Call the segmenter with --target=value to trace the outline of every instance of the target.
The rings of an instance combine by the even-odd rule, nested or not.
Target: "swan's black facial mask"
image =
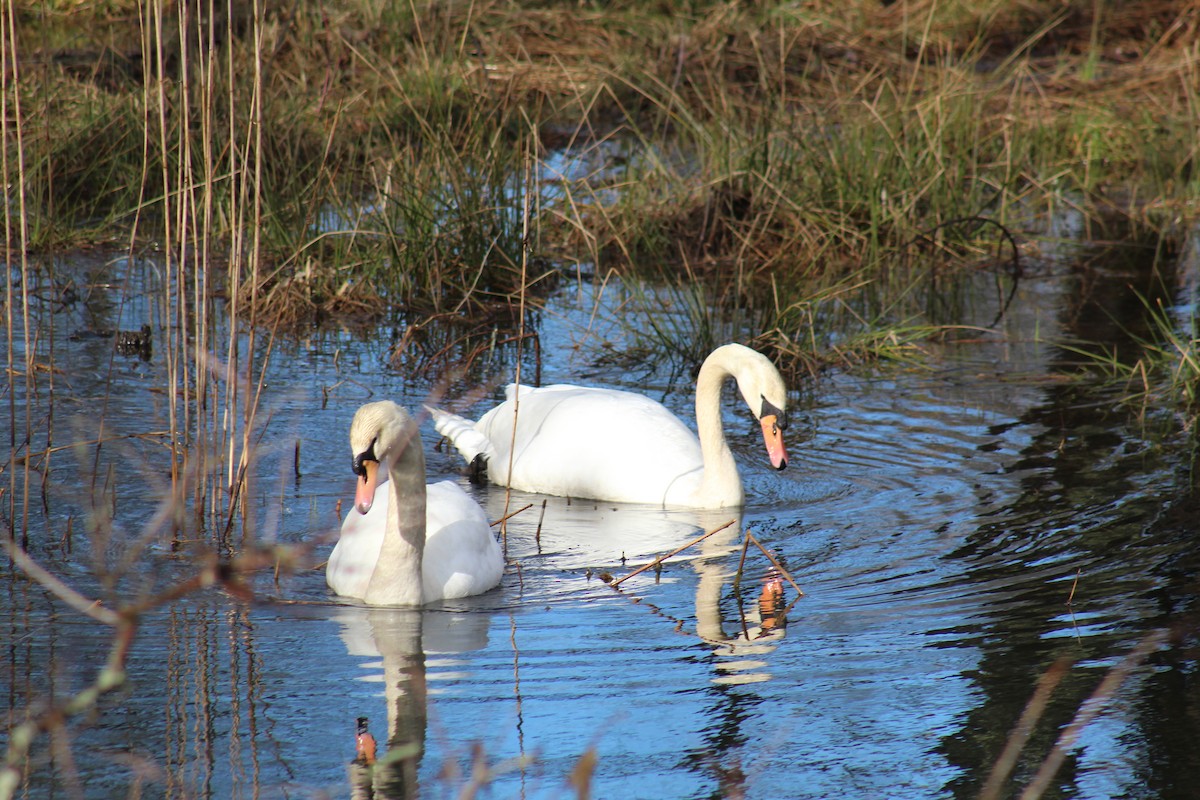
[[[761,426],[765,446],[772,465],[777,470],[785,469],[787,462],[786,448],[783,436],[783,430],[786,426],[786,413],[761,396],[762,403],[762,411],[759,421]]]
[[[372,439],[371,443],[367,450],[353,457],[352,468],[354,474],[361,478],[365,478],[366,474],[364,464],[365,461],[372,461],[379,462],[375,454],[375,449],[376,439]]]
[[[773,415],[775,418],[775,424],[781,429],[787,429],[787,419],[786,412],[776,407],[764,397],[760,395],[762,406],[760,418]]]

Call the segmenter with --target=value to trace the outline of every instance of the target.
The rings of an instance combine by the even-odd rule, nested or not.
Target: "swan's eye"
[[[365,476],[365,471],[364,462],[369,460],[372,461],[378,461],[374,451],[376,441],[374,438],[367,450],[353,457],[352,466],[352,470],[355,475],[361,477]]]

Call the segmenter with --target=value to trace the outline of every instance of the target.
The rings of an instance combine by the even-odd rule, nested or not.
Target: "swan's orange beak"
[[[771,413],[763,416],[760,420],[765,444],[772,465],[777,471],[785,468],[787,464],[787,455],[781,427],[777,424],[777,417]]]
[[[355,506],[359,513],[366,515],[372,506],[377,483],[378,462],[371,460],[362,460],[363,473],[357,482]]]

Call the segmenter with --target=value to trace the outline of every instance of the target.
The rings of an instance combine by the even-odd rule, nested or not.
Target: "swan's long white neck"
[[[736,506],[742,504],[744,496],[736,462],[726,440],[721,419],[720,403],[722,386],[727,379],[736,376],[719,348],[703,364],[697,378],[696,391],[696,421],[704,468],[698,496],[706,506]]]
[[[371,576],[364,599],[367,604],[418,606],[423,604],[422,565],[426,534],[426,505],[425,460],[419,435],[412,429],[401,434],[408,439],[398,443],[399,455],[390,459],[388,489],[391,493],[384,539],[375,569]]]

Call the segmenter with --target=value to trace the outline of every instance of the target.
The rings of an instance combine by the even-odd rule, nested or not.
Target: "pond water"
[[[215,589],[188,596],[145,617],[131,657],[128,686],[34,746],[25,768],[27,797],[349,797],[356,717],[415,757],[380,776],[378,796],[461,796],[476,781],[483,797],[574,797],[579,780],[598,798],[977,797],[1044,674],[1063,665],[998,796],[1018,796],[1080,710],[1091,711],[1044,797],[1188,797],[1200,783],[1200,722],[1192,618],[1198,562],[1195,454],[1169,415],[1142,414],[1123,387],[1064,377],[1077,356],[1045,342],[1081,337],[1126,343],[1142,329],[1136,291],[1172,293],[1198,269],[1188,257],[1157,267],[1146,249],[1082,247],[1022,282],[1000,334],[929,350],[926,366],[836,374],[794,388],[789,468],[772,472],[744,407],[728,391],[723,415],[749,494],[741,515],[662,510],[512,494],[463,482],[494,518],[531,504],[507,523],[508,570],[498,591],[421,611],[364,608],[329,595],[321,568],[258,577],[252,603]],[[135,593],[187,570],[189,548],[135,547],[138,528],[153,516],[164,484],[161,441],[138,435],[166,429],[163,358],[113,354],[110,339],[68,338],[74,330],[161,324],[150,288],[119,303],[97,288],[98,300],[37,304],[32,320],[55,344],[56,385],[13,397],[19,421],[30,399],[36,428],[52,405],[56,444],[91,440],[102,412],[114,440],[97,463],[92,446],[58,458],[44,493],[31,491],[29,550],[46,568],[89,595],[99,592],[94,565],[138,554],[120,590]],[[269,361],[253,500],[259,541],[316,543],[311,562],[321,563],[336,539],[338,506],[354,493],[346,433],[353,410],[370,396],[419,407],[442,382],[437,370],[417,373],[391,358],[392,331],[373,337],[327,331],[275,341]],[[652,395],[691,420],[690,365],[662,356],[628,363],[613,356],[631,347],[628,298],[617,284],[567,279],[538,314],[541,381],[623,386]],[[51,696],[62,699],[91,682],[108,653],[108,631],[3,565],[0,680],[11,725]],[[453,381],[442,403],[475,416],[494,402],[512,369],[510,349]],[[121,540],[88,542],[83,500],[99,462]],[[153,268],[80,257],[56,266],[83,287],[115,272],[153,283]],[[782,581],[785,618],[759,595],[775,574],[763,551],[749,547],[740,586],[734,586],[748,529],[804,591]],[[603,583],[732,520],[736,524],[616,589]],[[430,477],[455,477],[461,465],[424,425]]]

